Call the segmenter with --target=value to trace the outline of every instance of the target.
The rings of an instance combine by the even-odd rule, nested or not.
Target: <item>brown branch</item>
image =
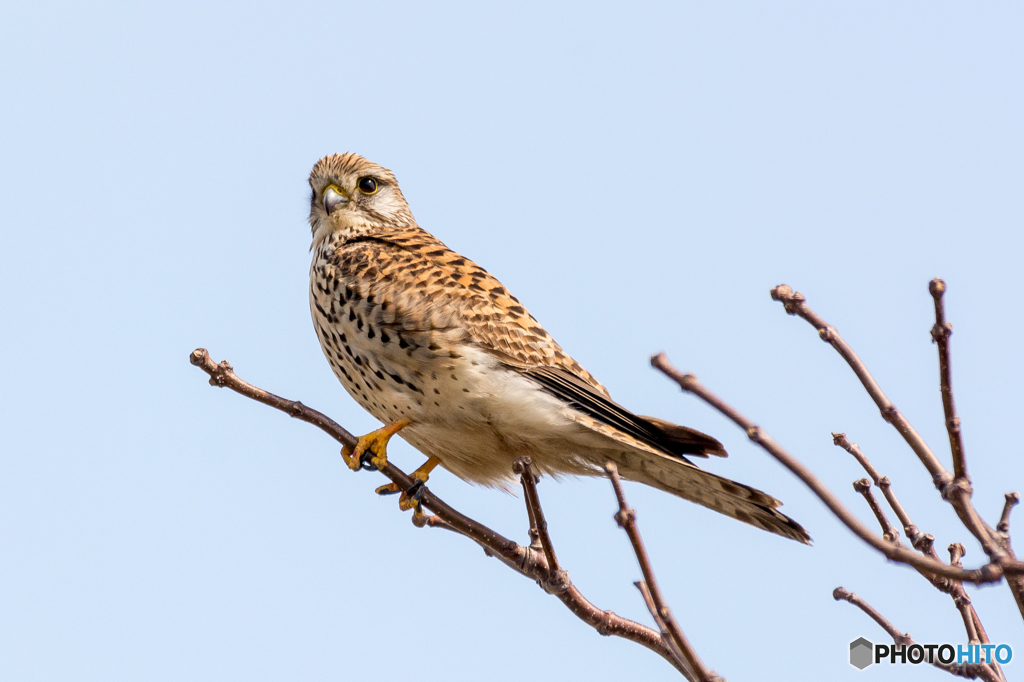
[[[432,516],[414,517],[415,525],[442,528],[467,537],[481,546],[487,556],[495,557],[517,572],[543,585],[550,584],[550,571],[545,555],[522,546],[451,508],[424,486],[420,498],[421,505],[433,512]],[[343,445],[354,447],[358,441],[353,435],[327,416],[298,402],[279,397],[240,379],[227,362],[214,363],[205,349],[200,348],[190,353],[190,362],[208,374],[211,385],[227,388],[316,426]],[[639,644],[660,655],[685,676],[687,671],[676,658],[676,653],[656,630],[596,607],[571,584],[566,576],[567,587],[553,594],[575,615],[603,635],[617,636]],[[417,481],[389,462],[378,471],[408,492]]]
[[[952,333],[952,324],[946,321],[944,305],[945,282],[938,277],[929,282],[929,292],[933,296],[936,320],[931,332],[932,337],[938,348],[940,387],[946,426],[949,438],[954,474],[952,493],[943,492],[967,527],[977,538],[990,558],[1014,560],[1015,556],[1010,546],[1008,533],[1001,535],[985,523],[976,512],[970,499],[972,492],[970,477],[968,473],[960,419],[957,414],[953,395],[950,362],[949,339]],[[1023,617],[1024,615],[1024,576],[1007,574],[1007,583]]]
[[[874,496],[871,491],[871,481],[866,478],[857,480],[853,484],[854,490],[862,495],[881,526],[883,533],[883,538],[888,541],[896,544],[900,543],[898,531],[892,526],[880,505]]]
[[[895,495],[889,477],[881,476],[861,450],[857,444],[849,441],[845,434],[832,432],[834,444],[852,454],[882,491],[884,496],[903,526],[906,535],[915,549],[938,562],[940,559],[934,548],[934,537],[930,534],[922,534],[918,528],[911,520],[908,514]],[[936,588],[948,593],[952,588],[954,581],[947,578],[921,573],[931,581]]]
[[[941,464],[922,438],[883,393],[864,365],[835,329],[810,309],[804,297],[786,285],[780,285],[771,291],[772,298],[782,302],[787,313],[800,316],[817,329],[822,339],[830,343],[848,363],[880,410],[884,419],[890,422],[904,438],[928,470],[943,498],[949,502],[965,526],[979,542],[989,559],[989,565],[997,565],[1004,570],[1008,585],[1020,612],[1024,617],[1024,562],[1017,561],[1010,547],[1008,533],[1004,541],[978,514],[971,500],[972,491],[967,469],[962,434],[953,396],[950,363],[949,340],[953,326],[946,320],[943,297],[946,287],[942,279],[934,279],[928,287],[933,298],[936,318],[931,334],[938,347],[941,392],[946,426],[950,442],[954,473],[950,474]],[[941,583],[933,576],[929,576],[935,586],[951,595],[963,615],[968,632],[977,631],[983,633],[984,629],[961,584],[955,581]],[[906,527],[910,521],[892,497],[885,495]],[[934,550],[928,542],[928,550],[933,554]]]
[[[888,542],[870,531],[851,513],[842,504],[818,478],[774,441],[765,431],[751,422],[703,386],[694,375],[681,373],[672,366],[663,353],[652,357],[651,364],[677,383],[685,392],[692,393],[742,428],[750,439],[759,445],[770,455],[804,482],[843,524],[864,541],[892,560],[910,565],[929,575],[943,576],[977,584],[996,582],[1002,578],[1004,570],[999,564],[989,563],[978,569],[959,569],[948,566],[939,560],[923,557],[915,552]]]
[[[845,434],[832,432],[834,444],[850,453],[858,461],[882,492],[890,507],[894,512],[899,520],[908,539],[915,548],[921,550],[919,544],[923,536],[917,527],[911,521],[909,516],[896,497],[892,489],[890,480],[886,477],[880,475],[860,449],[858,445],[848,440]]]
[[[520,476],[521,482],[524,492],[524,497],[531,521],[531,539],[536,538],[544,553],[548,570],[548,574],[542,584],[543,589],[554,594],[565,591],[571,584],[568,573],[560,568],[550,536],[536,486],[537,478],[532,471],[532,460],[528,457],[521,457],[513,462],[513,472]]]
[[[1020,494],[1016,492],[1005,494],[1005,502],[1001,517],[997,527],[997,531],[1004,534],[1009,534],[1009,527],[1010,517],[1013,507],[1019,503],[1020,499]]]
[[[857,444],[849,441],[844,433],[831,432],[834,445],[842,448],[852,455],[865,470],[874,483],[878,485],[880,481],[881,477],[879,473],[863,453]]]
[[[858,608],[872,619],[893,638],[895,644],[908,647],[915,643],[911,636],[900,631],[879,612],[854,593],[849,592],[842,587],[838,587],[832,592],[835,600],[844,600]],[[931,665],[957,676],[968,678],[981,678],[989,682],[1000,682],[1001,678],[992,667],[986,664],[944,664],[937,660],[931,660]]]
[[[675,654],[680,660],[686,662],[683,654],[675,644],[672,635],[660,614],[647,585],[643,580],[634,581],[634,586],[638,589],[650,614],[658,626],[664,640],[669,643]]]
[[[1005,573],[1017,575],[1024,573],[1024,564],[1006,551],[993,539],[994,531],[981,519],[972,503],[970,481],[965,477],[957,477],[946,470],[924,440],[885,395],[864,364],[835,329],[809,308],[803,295],[784,284],[771,290],[771,297],[782,302],[787,313],[800,316],[817,329],[822,339],[830,344],[848,363],[880,410],[883,418],[894,426],[928,470],[936,487],[953,508],[965,526],[980,543],[993,564],[998,565]],[[1007,581],[1024,616],[1024,577]],[[959,429],[959,423],[950,421],[956,414],[947,412],[947,423]],[[963,455],[961,441],[959,458]],[[960,466],[966,471],[966,466],[961,462]],[[944,316],[939,322],[946,324]],[[946,359],[948,371],[948,353]]]
[[[1014,506],[1018,504],[1020,499],[1020,493],[1014,492],[1005,494],[1005,501],[1002,513],[994,534],[998,543],[1010,558],[1016,559],[1011,543],[1009,531],[1010,523],[1010,515]],[[1024,616],[1024,574],[1007,573],[1007,581],[1022,616]]]
[[[807,306],[803,295],[792,290],[788,285],[783,284],[771,290],[772,299],[782,302],[787,313],[800,316],[817,329],[820,337],[831,345],[848,363],[880,410],[882,417],[897,429],[915,452],[931,474],[936,487],[941,491],[952,481],[953,477],[942,465],[923,439],[884,394],[863,363],[836,330]]]
[[[707,669],[689,643],[666,603],[655,578],[649,557],[636,524],[636,512],[628,506],[615,463],[608,462],[605,466],[615,492],[619,508],[614,517],[618,525],[624,529],[631,543],[643,575],[643,589],[638,585],[653,616],[663,631],[667,630],[671,637],[668,641],[672,643],[677,651],[681,653],[686,664],[700,682],[712,682],[723,679]]]
[[[934,300],[936,322],[931,331],[931,335],[938,348],[940,380],[940,387],[946,426],[949,438],[955,478],[970,480],[967,470],[960,421],[956,411],[953,395],[950,362],[949,339],[952,333],[952,324],[946,321],[945,316],[943,296],[946,289],[945,281],[936,277],[929,284],[929,290]]]
[[[968,638],[968,642],[983,642],[977,627],[980,621],[969,597],[963,589],[961,584],[951,580],[956,589],[949,591],[962,618]],[[961,558],[967,553],[963,543],[953,543],[948,546],[951,566],[962,567]]]

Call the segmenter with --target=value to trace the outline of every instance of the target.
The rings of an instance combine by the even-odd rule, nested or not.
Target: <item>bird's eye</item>
[[[378,191],[378,183],[376,179],[372,177],[364,177],[359,179],[357,185],[360,192],[366,195],[372,195]]]

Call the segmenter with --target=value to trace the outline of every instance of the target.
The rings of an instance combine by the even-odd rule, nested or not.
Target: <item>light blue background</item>
[[[849,484],[864,475],[828,434],[845,430],[892,481],[916,523],[945,546],[963,540],[972,567],[983,555],[836,354],[768,297],[770,287],[787,281],[846,336],[899,407],[947,461],[927,281],[946,278],[956,387],[979,511],[994,525],[1006,491],[1024,489],[1020,442],[1024,167],[1024,11],[1016,2],[537,4],[322,3],[291,6],[253,3],[6,4],[0,11],[0,305],[4,314],[0,342],[0,677],[7,680],[350,680],[412,675],[422,680],[677,679],[666,662],[634,644],[598,636],[551,597],[459,537],[413,527],[391,499],[372,494],[381,477],[345,470],[333,442],[313,428],[211,386],[186,358],[197,345],[231,361],[243,378],[326,411],[356,433],[376,426],[331,376],[307,314],[307,171],[322,154],[352,150],[395,170],[420,224],[497,275],[567,349],[629,407],[705,430],[723,440],[732,456],[708,467],[777,495],[816,539],[813,549],[782,540],[653,490],[628,486],[659,577],[680,622],[708,665],[730,679],[938,679],[929,668],[854,670],[845,661],[851,639],[887,640],[863,614],[830,598],[837,584],[857,592],[921,642],[963,641],[962,623],[951,601],[911,570],[890,565],[849,534],[799,482],[746,440],[743,433],[648,367],[647,357],[660,349],[761,425],[813,469],[872,527],[872,518]],[[639,577],[606,481],[543,482],[540,489],[560,558],[581,590],[602,608],[650,622],[632,582]],[[430,484],[449,503],[521,542],[527,534],[521,498],[473,488],[442,472]],[[970,591],[992,638],[1024,649],[1024,629],[1005,585]],[[422,459],[402,442],[392,454],[408,470]]]

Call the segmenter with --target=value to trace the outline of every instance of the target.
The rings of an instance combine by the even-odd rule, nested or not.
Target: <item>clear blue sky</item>
[[[1006,491],[1024,489],[1019,440],[1024,236],[1024,9],[1017,3],[518,3],[511,5],[396,3],[8,3],[0,12],[0,358],[0,677],[10,680],[336,680],[414,673],[422,680],[520,680],[533,667],[546,679],[676,679],[667,663],[636,645],[599,637],[544,592],[456,536],[414,528],[393,501],[372,495],[381,477],[346,470],[332,441],[312,428],[207,383],[186,357],[201,345],[253,382],[326,411],[356,433],[376,426],[336,382],[319,348],[308,314],[307,172],[321,155],[352,150],[394,170],[420,224],[500,277],[562,344],[628,407],[702,429],[722,439],[732,456],[708,468],[775,494],[816,539],[812,549],[776,538],[651,489],[628,487],[664,590],[704,661],[730,679],[862,679],[844,660],[850,640],[886,638],[864,615],[830,597],[839,584],[862,595],[921,642],[962,641],[962,624],[950,601],[909,569],[890,566],[839,526],[802,485],[744,439],[743,433],[649,368],[646,358],[660,350],[766,428],[870,522],[850,483],[864,474],[832,444],[829,431],[846,431],[891,479],[916,523],[945,545],[963,540],[970,566],[983,557],[832,349],[767,296],[772,285],[790,283],[854,345],[890,396],[938,451],[946,454],[927,283],[937,275],[948,281],[956,389],[979,509],[994,525]],[[613,522],[614,500],[607,482],[597,479],[540,485],[560,558],[579,587],[599,606],[648,622],[627,540]],[[430,487],[456,507],[520,541],[527,536],[522,501],[438,474]],[[1024,628],[1004,585],[970,591],[992,638],[1024,647]],[[873,679],[938,679],[934,670],[884,670]],[[411,469],[422,459],[403,443],[392,448],[396,462]]]

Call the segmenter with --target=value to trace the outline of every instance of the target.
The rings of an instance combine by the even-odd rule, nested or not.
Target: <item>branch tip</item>
[[[1010,524],[1010,516],[1013,509],[1020,501],[1020,494],[1017,492],[1005,493],[1005,502],[999,522],[997,525],[997,530],[1002,533],[1008,533]]]
[[[749,434],[753,433],[759,436],[755,442],[772,457],[800,479],[829,509],[844,525],[865,542],[892,560],[910,565],[929,576],[940,576],[979,584],[999,579],[988,563],[986,569],[956,569],[933,557],[922,557],[915,552],[896,543],[889,542],[873,533],[852,514],[842,504],[820,479],[749,420],[710,391],[694,378],[685,376],[663,359],[658,366],[669,378],[719,412]],[[814,314],[804,306],[801,316]],[[833,346],[840,342],[834,339]]]
[[[950,557],[950,566],[962,567],[961,559],[966,553],[966,549],[964,545],[960,543],[953,543],[948,546],[948,550]]]

